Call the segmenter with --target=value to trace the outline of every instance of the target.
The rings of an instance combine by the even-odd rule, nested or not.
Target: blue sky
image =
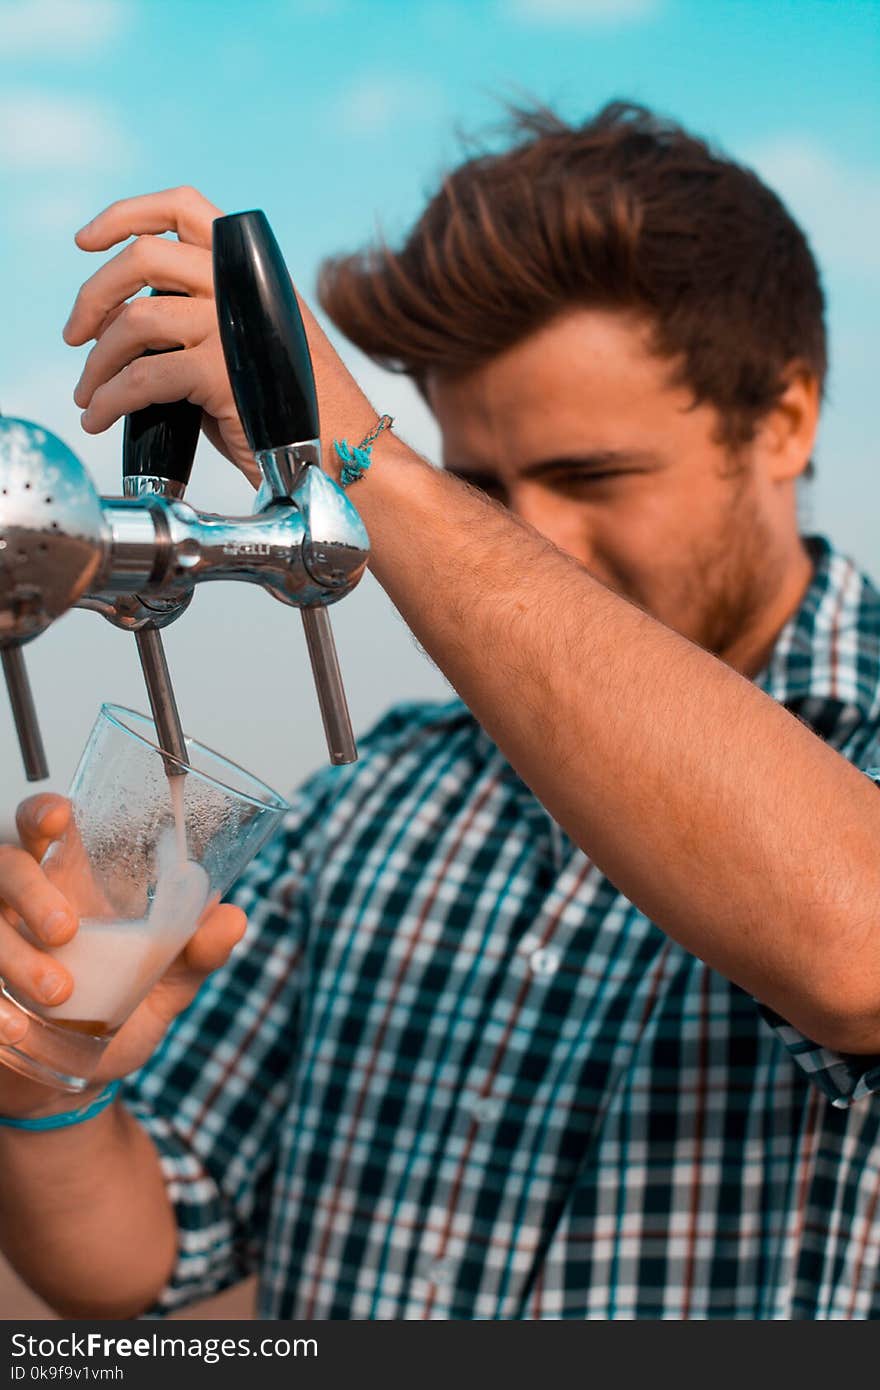
[[[7,332],[0,334],[0,408],[33,398],[34,373],[47,384],[45,414],[77,376],[78,356],[59,345],[59,330],[88,259],[72,246],[73,229],[115,196],[192,181],[226,209],[264,206],[278,233],[296,279],[308,291],[321,254],[361,244],[380,224],[390,235],[402,231],[457,150],[455,127],[477,132],[498,119],[500,97],[533,94],[576,118],[613,95],[631,96],[673,114],[756,166],[782,192],[810,232],[830,292],[833,368],[824,453],[835,472],[845,465],[880,506],[880,485],[873,484],[873,384],[880,286],[880,7],[876,0],[250,0],[0,0],[0,164],[5,192],[0,230],[0,274]],[[871,538],[862,520],[847,528],[837,487],[816,492],[864,563],[871,563]]]
[[[865,0],[255,0],[0,0],[0,297],[0,409],[39,419],[72,442],[106,491],[117,490],[119,433],[96,441],[82,436],[70,397],[84,354],[63,347],[59,332],[89,261],[72,243],[74,229],[114,198],[182,182],[194,183],[226,210],[265,207],[301,288],[309,292],[321,255],[360,245],[380,225],[392,236],[404,229],[457,151],[455,126],[476,132],[499,119],[499,98],[533,95],[578,118],[614,95],[639,99],[675,116],[756,167],[785,198],[808,232],[821,264],[830,303],[832,375],[810,514],[879,577],[880,487],[875,409],[880,306],[880,2]],[[360,364],[376,405],[394,411],[412,442],[431,453],[437,446],[430,419],[404,385]],[[400,651],[395,688],[408,695],[440,690],[439,677],[418,660],[396,620],[372,607],[369,613]],[[190,492],[198,506],[246,508],[248,497],[215,459],[204,460]],[[93,615],[73,614],[59,651],[84,644],[97,660],[116,661],[115,633],[97,635]],[[363,723],[394,694],[358,666],[357,633],[351,633]],[[263,596],[234,597],[273,634],[287,633],[290,618]],[[207,644],[224,608],[199,596]],[[267,774],[268,746],[245,740],[244,759]],[[202,694],[189,652],[172,629],[186,681]],[[51,636],[37,643],[36,664],[48,663]],[[93,713],[95,691],[83,684],[81,703]],[[229,749],[219,709],[215,740]],[[373,592],[348,603],[380,604]]]

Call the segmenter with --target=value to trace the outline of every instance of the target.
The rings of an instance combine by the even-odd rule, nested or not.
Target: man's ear
[[[778,400],[758,426],[756,441],[770,481],[777,483],[790,481],[803,474],[809,465],[814,446],[819,416],[821,392],[819,383],[814,373],[802,362],[794,362],[785,370],[783,390]]]

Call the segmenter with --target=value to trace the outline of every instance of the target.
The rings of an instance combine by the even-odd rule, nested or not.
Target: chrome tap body
[[[175,619],[191,599],[196,583],[226,579],[259,584],[281,602],[294,607],[322,606],[336,602],[352,590],[363,573],[368,557],[368,541],[360,518],[340,489],[322,471],[309,469],[293,498],[269,502],[262,511],[250,516],[230,517],[199,511],[183,501],[154,496],[135,499],[99,498],[103,524],[102,553],[93,584],[75,605],[104,613],[120,626],[133,630],[147,622],[162,626]]]
[[[286,605],[317,611],[349,594],[364,573],[369,553],[368,538],[358,514],[342,490],[316,466],[302,468],[287,499],[257,498],[263,509],[251,516],[230,517],[199,511],[184,501],[149,493],[131,498],[100,497],[80,461],[54,434],[26,421],[0,417],[0,649],[26,766],[31,777],[47,776],[20,647],[41,634],[70,607],[96,610],[122,628],[163,627],[184,612],[198,583],[221,580],[258,584]]]

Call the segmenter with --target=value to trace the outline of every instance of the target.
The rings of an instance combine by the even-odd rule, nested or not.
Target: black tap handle
[[[175,402],[152,404],[125,417],[122,452],[122,476],[154,476],[173,481],[185,488],[189,481],[201,425],[201,408],[185,400]],[[154,290],[153,295],[178,294],[172,291]],[[157,355],[157,350],[147,349],[144,355]]]
[[[251,449],[256,453],[319,438],[319,415],[312,365],[305,331],[292,283],[279,247],[263,211],[250,211],[217,218],[213,224],[214,285],[221,339],[236,406]]]

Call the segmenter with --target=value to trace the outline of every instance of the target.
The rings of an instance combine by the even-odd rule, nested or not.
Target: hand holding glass
[[[276,829],[288,805],[281,796],[227,760],[187,737],[188,768],[159,749],[152,720],[128,710],[106,704],[101,710],[71,785],[68,828],[47,848],[40,865],[46,877],[65,897],[80,920],[75,935],[63,945],[47,948],[20,922],[20,933],[61,962],[74,977],[74,990],[61,1005],[45,1006],[4,984],[2,993],[28,1014],[29,1027],[21,1042],[0,1047],[0,1061],[24,1075],[73,1092],[86,1088],[109,1042],[181,952],[207,914]]]

